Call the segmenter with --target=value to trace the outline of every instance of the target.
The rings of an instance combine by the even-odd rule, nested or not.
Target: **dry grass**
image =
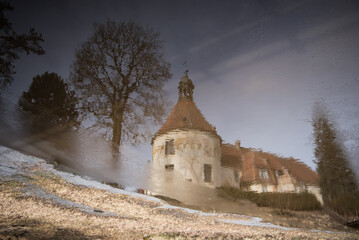
[[[225,194],[235,199],[247,199],[255,203],[261,207],[268,207],[275,208],[281,211],[284,210],[292,210],[296,211],[309,210],[321,210],[321,205],[318,201],[314,195],[306,192],[300,193],[280,193],[272,192],[260,193],[244,191],[231,187],[222,187],[218,190],[221,195]]]

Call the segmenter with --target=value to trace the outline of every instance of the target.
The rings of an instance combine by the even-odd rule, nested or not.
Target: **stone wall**
[[[209,132],[193,130],[174,130],[158,136],[157,135],[153,142],[153,150],[152,154],[153,160],[153,169],[166,169],[170,172],[171,171],[179,173],[188,181],[213,188],[221,186],[221,168],[220,164],[221,154],[220,141],[219,137]],[[174,140],[174,154],[166,154],[166,141]],[[205,183],[205,166],[210,166],[211,170],[211,181]]]

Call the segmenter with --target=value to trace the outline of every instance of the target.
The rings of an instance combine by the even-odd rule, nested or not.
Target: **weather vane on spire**
[[[183,64],[186,68],[185,72],[185,76],[182,77],[178,87],[179,91],[179,100],[180,100],[184,99],[193,101],[193,92],[194,86],[191,80],[188,76],[188,64],[186,60]]]
[[[188,66],[188,62],[186,61],[182,64],[185,66],[186,70],[185,71],[185,75],[188,76],[188,71],[189,73]]]

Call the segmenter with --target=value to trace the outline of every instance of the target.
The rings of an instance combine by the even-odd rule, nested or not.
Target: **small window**
[[[171,170],[169,171],[174,170],[174,164],[166,164],[165,167],[166,170]]]
[[[208,164],[204,164],[204,182],[212,182],[212,165]]]
[[[282,176],[283,174],[282,170],[276,170],[276,177],[278,178]]]
[[[235,182],[237,182],[238,184],[239,180],[239,175],[237,171],[233,170],[234,178]]]
[[[263,185],[262,188],[262,192],[268,192],[267,185]]]
[[[259,177],[264,179],[268,179],[269,177],[268,170],[266,169],[259,169]]]
[[[175,153],[174,146],[174,141],[172,138],[171,140],[167,140],[166,142],[165,151],[165,155],[173,155]]]

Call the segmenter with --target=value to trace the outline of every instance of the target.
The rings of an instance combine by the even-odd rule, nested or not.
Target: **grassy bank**
[[[358,233],[335,223],[319,212],[296,212],[291,216],[278,216],[271,213],[271,209],[267,208],[260,209],[261,218],[267,216],[265,222],[259,222],[258,218],[237,214],[232,214],[217,212],[202,212],[189,209],[173,207],[156,199],[112,188],[94,181],[85,179],[78,176],[57,171],[43,161],[3,148],[0,164],[0,239],[154,239],[290,239],[358,239]],[[234,206],[239,202],[233,201]]]
[[[225,197],[230,197],[234,199],[247,199],[255,203],[261,207],[269,207],[278,209],[283,210],[293,210],[297,211],[304,210],[317,210],[321,209],[321,205],[313,194],[307,193],[268,193],[257,193],[253,192],[241,191],[238,189],[230,187],[222,187],[218,189],[218,195]]]

